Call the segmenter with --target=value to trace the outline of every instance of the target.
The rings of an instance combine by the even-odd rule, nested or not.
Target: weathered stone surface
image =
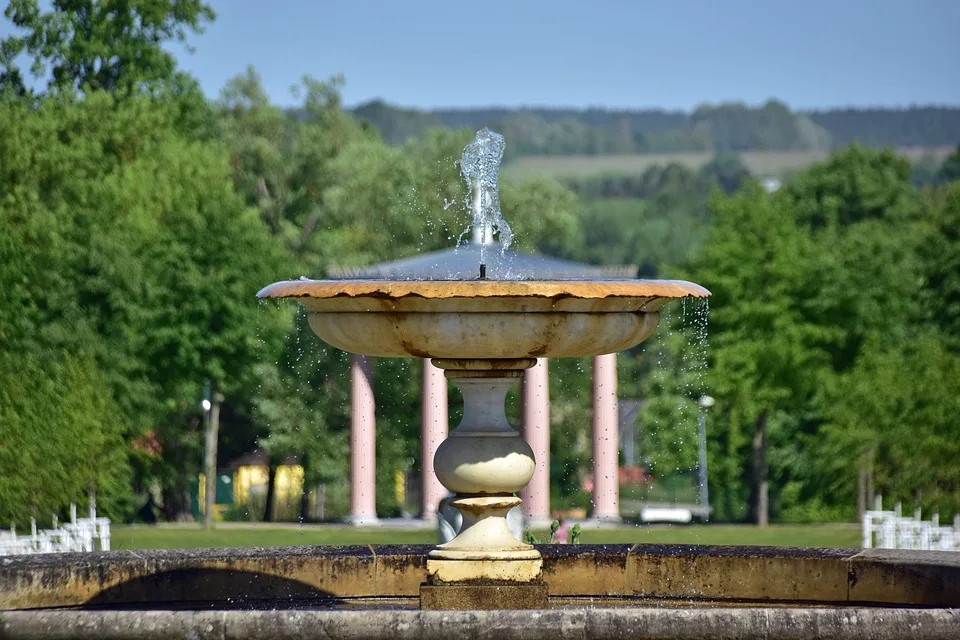
[[[551,596],[590,596],[623,595],[627,594],[627,558],[632,545],[543,545],[537,546],[543,557],[543,579],[548,584]]]
[[[373,552],[375,561],[376,583],[375,590],[379,596],[418,597],[420,586],[426,578],[427,573],[426,569],[427,553],[432,547],[425,545],[374,545],[369,547]]]
[[[861,602],[960,607],[960,553],[944,551],[917,551],[874,549],[867,549],[860,552],[850,558],[849,586],[849,601]]]
[[[463,585],[435,585],[425,584],[420,587],[420,609],[431,611],[510,610],[545,610],[549,608],[548,592],[546,584],[511,585],[492,584],[488,585],[477,584]]]
[[[534,611],[444,611],[374,610],[358,611],[40,611],[0,612],[0,639],[9,640],[89,639],[106,640],[136,639],[246,640],[327,638],[332,639],[379,638],[421,640],[468,638],[472,640],[530,640],[542,638],[660,639],[669,638],[693,640],[747,638],[777,638],[835,640],[869,639],[954,640],[960,636],[960,611],[936,609],[803,608],[692,608],[682,609],[639,607],[626,609],[589,608]]]
[[[427,557],[432,545],[378,545],[342,547],[300,547],[91,553],[10,557],[0,558],[0,610],[74,606],[217,607],[266,608],[282,603],[339,606],[363,598],[418,598],[421,584],[428,582]],[[542,576],[553,598],[640,597],[708,603],[751,603],[892,604],[913,606],[960,607],[960,553],[938,552],[837,550],[659,545],[537,545],[543,559]]]
[[[659,597],[761,601],[766,600],[804,602],[847,602],[848,558],[852,551],[839,549],[801,549],[795,548],[650,545],[635,545],[627,558],[628,593]]]
[[[376,558],[370,546],[346,546],[183,550],[179,551],[118,551],[102,553],[40,555],[0,559],[0,609],[28,608],[92,604],[101,605],[135,603],[230,602],[287,599],[316,600],[363,596],[395,595],[389,581],[383,583],[391,592],[380,592],[376,578]]]

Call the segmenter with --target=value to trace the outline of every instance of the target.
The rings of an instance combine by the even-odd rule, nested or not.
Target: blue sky
[[[421,107],[519,105],[691,108],[700,103],[739,100],[757,104],[773,96],[797,108],[859,105],[960,104],[960,0],[659,0],[555,0],[471,1],[459,0],[212,0],[219,19],[202,35],[190,37],[196,53],[178,52],[183,67],[196,75],[209,95],[216,96],[228,78],[252,64],[258,69],[273,100],[281,104],[293,104],[289,89],[304,73],[320,78],[340,73],[346,76],[345,100],[350,106],[376,97],[401,105]]]

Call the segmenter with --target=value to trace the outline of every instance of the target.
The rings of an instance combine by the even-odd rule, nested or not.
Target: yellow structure
[[[255,505],[262,507],[265,502],[269,476],[269,468],[264,465],[240,465],[232,472],[232,503],[215,503],[214,520],[223,520],[224,513],[232,504],[241,507]],[[277,466],[274,489],[275,501],[273,518],[280,520],[296,518],[299,514],[299,508],[304,482],[304,471],[301,465],[287,465]],[[198,492],[200,512],[203,513],[205,508],[205,475],[200,473]],[[218,491],[218,497],[222,499],[224,495]]]

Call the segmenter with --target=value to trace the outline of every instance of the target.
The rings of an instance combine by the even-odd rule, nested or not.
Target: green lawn
[[[437,535],[431,530],[367,529],[336,526],[271,527],[263,525],[246,527],[232,526],[215,528],[209,532],[197,526],[161,526],[154,527],[142,526],[115,527],[112,531],[111,547],[115,549],[140,549],[307,545],[389,544],[394,543],[434,543]]]
[[[118,526],[113,529],[112,549],[196,548],[209,547],[416,543],[437,543],[436,533],[431,530],[368,529],[333,526],[222,526],[209,531],[190,525],[174,526]],[[580,541],[584,543],[656,543],[835,547],[859,547],[860,534],[857,525],[811,525],[775,526],[762,530],[752,526],[732,525],[692,525],[684,526],[621,527],[616,529],[585,530]]]
[[[536,175],[548,175],[558,178],[584,177],[601,174],[641,174],[650,167],[675,162],[696,170],[711,160],[714,154],[710,152],[678,152],[673,153],[625,154],[566,156],[527,156],[518,158],[504,167],[503,174],[510,179],[521,179]],[[738,154],[743,162],[754,176],[772,175],[781,176],[807,167],[826,158],[830,154],[825,151],[748,151]],[[910,148],[900,149],[899,153],[914,162],[927,158],[941,162],[953,149],[952,148]]]

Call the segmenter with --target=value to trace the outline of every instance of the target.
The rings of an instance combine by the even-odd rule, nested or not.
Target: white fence
[[[0,556],[49,553],[86,552],[110,549],[110,519],[97,517],[95,506],[91,505],[88,518],[77,518],[76,505],[71,505],[71,522],[60,524],[54,516],[52,529],[38,531],[35,520],[31,519],[31,535],[18,536],[15,529],[11,527],[8,534],[0,533]]]
[[[924,521],[919,510],[912,517],[902,517],[899,502],[893,511],[873,510],[864,512],[862,525],[863,547],[869,548],[928,550],[937,550],[960,551],[960,514],[955,515],[953,526],[940,526],[938,514],[934,514],[930,521]]]

